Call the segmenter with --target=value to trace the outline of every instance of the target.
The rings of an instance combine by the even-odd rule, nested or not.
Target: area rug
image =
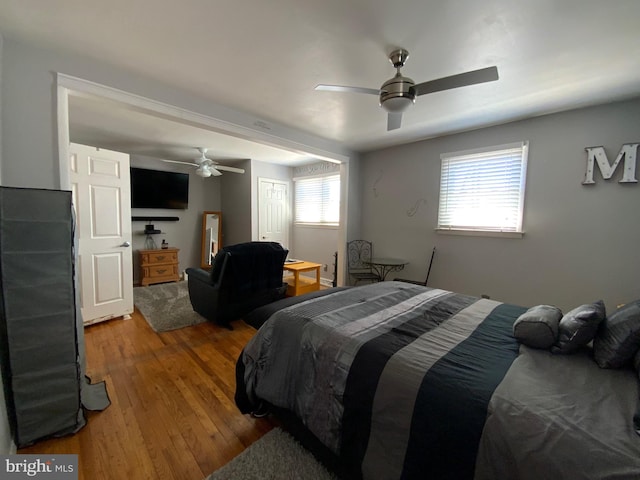
[[[226,465],[210,475],[204,480],[282,480],[286,479],[307,480],[335,480],[339,478],[331,473],[320,463],[290,435],[279,428],[275,428],[245,450]]]
[[[181,282],[169,283],[134,288],[134,303],[154,331],[161,332],[173,330],[198,324],[208,320],[194,311],[190,302],[186,280]]]

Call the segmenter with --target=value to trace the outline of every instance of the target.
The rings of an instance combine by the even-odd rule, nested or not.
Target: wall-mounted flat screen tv
[[[162,171],[132,167],[130,168],[131,190],[131,208],[180,209],[188,209],[189,175],[185,173]]]

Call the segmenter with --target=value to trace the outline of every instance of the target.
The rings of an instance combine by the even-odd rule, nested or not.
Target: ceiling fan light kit
[[[196,173],[199,176],[205,178],[209,177],[213,174],[211,172],[206,166],[202,165],[201,166],[197,168]]]
[[[381,88],[379,98],[380,104],[388,113],[400,113],[406,110],[411,104],[415,102],[416,95],[414,89],[415,82],[410,78],[402,76],[400,69],[404,64],[408,58],[409,52],[403,49],[399,49],[393,51],[389,56],[389,60],[397,70],[396,75],[384,83]]]
[[[389,60],[397,71],[395,76],[383,83],[379,90],[367,88],[320,84],[316,86],[315,90],[362,93],[379,95],[379,104],[388,114],[387,130],[393,130],[401,127],[402,113],[414,103],[417,96],[470,85],[498,80],[498,74],[497,67],[493,66],[433,80],[416,85],[412,79],[402,75],[400,70],[404,65],[410,54],[407,50],[401,48],[393,51],[389,54]]]
[[[195,172],[198,176],[205,178],[222,175],[222,171],[244,174],[246,170],[239,168],[221,165],[217,162],[205,156],[208,150],[209,149],[202,147],[197,148],[201,155],[199,157],[195,158],[193,162],[187,162],[171,160],[163,160],[164,162],[188,165],[197,168]]]

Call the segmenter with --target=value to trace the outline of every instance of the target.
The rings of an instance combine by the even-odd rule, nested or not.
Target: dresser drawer
[[[178,266],[169,264],[167,265],[160,265],[150,266],[144,267],[144,278],[154,278],[172,276],[178,276]]]
[[[141,263],[144,265],[167,264],[176,263],[178,262],[177,252],[173,251],[174,252],[168,251],[170,252],[154,252],[146,253],[142,254]]]

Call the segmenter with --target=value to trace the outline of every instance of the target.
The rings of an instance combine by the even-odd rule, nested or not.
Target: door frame
[[[350,162],[350,156],[329,151],[291,140],[269,133],[185,109],[74,76],[56,72],[56,121],[58,148],[59,189],[70,190],[69,165],[69,112],[68,99],[71,94],[102,98],[119,102],[134,110],[155,116],[160,116],[181,123],[190,124],[200,128],[207,129],[288,150],[307,153],[317,159],[341,164],[342,197],[341,202],[341,218],[336,249],[343,267],[338,270],[338,281],[341,286],[345,277],[345,248],[347,237],[348,213],[347,209],[348,197],[358,193],[349,191],[348,185]],[[257,119],[253,125],[261,125]]]

